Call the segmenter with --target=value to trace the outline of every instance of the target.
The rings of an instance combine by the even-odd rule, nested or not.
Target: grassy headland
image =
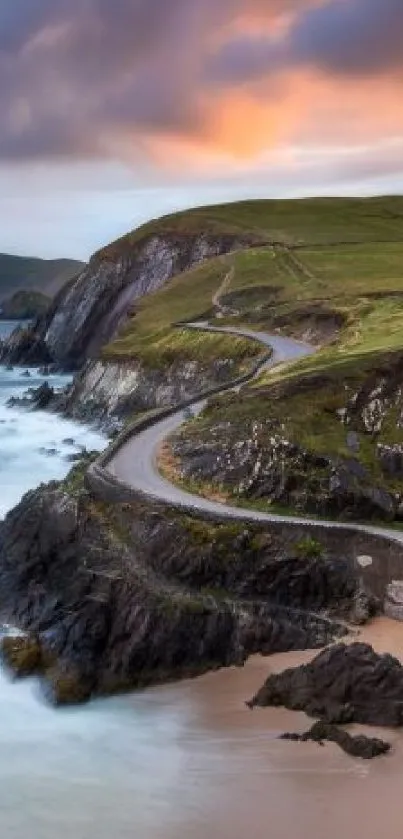
[[[215,401],[200,418],[185,429],[182,438],[199,445],[211,445],[212,431],[230,419],[231,428],[225,427],[225,434],[232,444],[252,436],[252,427],[261,424],[260,441],[264,448],[266,427],[267,445],[275,427],[281,428],[282,436],[316,456],[324,455],[338,464],[351,459],[365,467],[369,481],[395,495],[400,491],[401,474],[389,474],[379,456],[379,447],[403,443],[402,419],[403,365],[403,197],[364,200],[322,199],[309,201],[251,202],[190,211],[147,225],[148,234],[174,230],[176,234],[186,235],[191,231],[242,231],[248,244],[225,257],[214,259],[173,279],[162,291],[143,299],[118,340],[106,348],[105,356],[116,359],[138,356],[152,365],[166,364],[179,357],[187,360],[227,356],[243,360],[247,352],[245,342],[228,336],[206,335],[173,328],[176,322],[220,315],[222,322],[275,330],[317,343],[318,351],[315,355],[262,376],[242,391],[242,397],[229,395]],[[211,300],[221,287],[220,312]],[[348,442],[348,431],[354,431],[354,452]],[[370,415],[376,401],[380,419]]]

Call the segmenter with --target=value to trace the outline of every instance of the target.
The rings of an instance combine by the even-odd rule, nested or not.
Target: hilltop
[[[159,290],[174,277],[212,258],[234,251],[263,248],[274,245],[291,252],[302,252],[307,248],[321,248],[346,245],[383,243],[398,244],[403,241],[403,197],[386,197],[369,199],[352,199],[256,200],[194,209],[153,220],[97,252],[74,282],[59,295],[47,318],[33,338],[37,347],[45,340],[47,346],[42,346],[43,354],[65,368],[80,368],[87,359],[98,359],[104,348],[122,334],[138,301],[146,295]],[[211,306],[211,301],[197,292],[197,304]],[[18,361],[18,347],[14,352]],[[195,307],[194,315],[201,312]],[[126,353],[127,345],[121,349]]]

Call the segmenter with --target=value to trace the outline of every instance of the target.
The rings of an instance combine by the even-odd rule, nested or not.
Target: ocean
[[[79,423],[58,417],[49,412],[9,407],[7,403],[11,397],[21,397],[29,387],[37,387],[47,381],[55,388],[61,388],[69,383],[71,377],[64,375],[40,376],[35,368],[28,368],[29,378],[25,375],[27,371],[16,367],[12,370],[7,370],[4,366],[0,366],[0,517],[4,517],[7,511],[19,501],[24,493],[41,483],[64,477],[73,466],[67,457],[79,452],[84,448],[91,450],[102,450],[106,444],[106,438],[99,432]],[[15,324],[2,321],[0,325],[0,337],[4,337],[11,332]]]

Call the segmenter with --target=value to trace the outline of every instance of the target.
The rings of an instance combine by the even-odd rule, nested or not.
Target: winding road
[[[150,427],[141,431],[125,441],[106,463],[106,470],[124,484],[151,497],[185,509],[194,509],[233,519],[249,521],[286,523],[311,527],[325,527],[366,533],[382,537],[394,542],[403,544],[403,532],[386,528],[362,524],[351,524],[270,513],[265,513],[250,509],[235,507],[192,494],[181,488],[172,484],[162,476],[158,469],[157,460],[159,450],[164,441],[185,422],[186,418],[182,409],[157,422]],[[254,375],[258,375],[262,370],[312,354],[316,350],[311,346],[289,338],[243,328],[212,326],[205,322],[188,323],[186,328],[215,332],[223,332],[257,341],[264,346],[273,349],[271,359],[264,361]],[[192,406],[193,413],[200,413],[205,404],[205,400],[200,401],[196,398]],[[230,384],[222,387],[222,392],[233,388]]]

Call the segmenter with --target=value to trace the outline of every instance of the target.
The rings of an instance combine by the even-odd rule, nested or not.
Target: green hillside
[[[255,241],[259,235],[272,243],[253,247],[248,243],[237,252],[205,262],[200,266],[178,276],[158,292],[143,298],[119,337],[104,350],[105,357],[122,358],[139,357],[161,365],[177,355],[189,357],[198,354],[219,355],[221,339],[229,353],[228,339],[180,332],[173,325],[178,322],[206,317],[213,321],[218,314],[229,324],[254,324],[257,328],[280,329],[286,334],[307,338],[325,348],[303,364],[306,369],[336,363],[365,353],[386,351],[403,346],[403,198],[377,199],[317,199],[301,201],[258,201],[189,211],[152,223],[131,234],[132,238],[151,229],[162,234],[166,230],[209,231],[217,224],[228,232],[237,223],[247,241]],[[220,312],[212,302],[217,292],[220,296]],[[240,348],[233,339],[233,353]]]
[[[279,243],[295,246],[332,244],[337,243],[403,241],[403,196],[364,199],[348,198],[327,198],[292,200],[252,200],[193,209],[166,216],[149,222],[99,251],[94,258],[114,258],[135,247],[138,242],[151,235],[168,235],[181,241],[192,235],[203,233],[213,236],[221,236],[237,234],[254,244]]]
[[[119,338],[105,349],[106,357],[152,359],[153,365],[163,367],[179,357],[212,358],[222,352],[231,354],[231,339],[225,336],[225,348],[219,346],[219,336],[196,335],[174,326],[175,322],[205,318],[218,324],[248,325],[293,336],[317,345],[315,355],[265,374],[242,390],[242,396],[230,394],[214,401],[199,419],[189,423],[177,437],[175,447],[187,485],[226,495],[243,503],[266,507],[274,504],[312,513],[367,518],[403,519],[403,197],[354,200],[326,199],[299,201],[259,201],[195,210],[154,222],[124,239],[133,244],[137,237],[170,231],[176,237],[193,235],[198,231],[220,236],[238,229],[242,234],[239,251],[209,261],[177,277],[155,294],[142,299]],[[253,444],[260,452],[261,484],[252,471],[256,454],[237,464],[236,454]],[[276,489],[275,473],[280,456],[282,473]],[[245,352],[234,339],[232,353]],[[200,460],[212,466],[200,473]]]
[[[67,282],[82,269],[84,263],[74,260],[65,259],[45,260],[35,258],[14,256],[0,253],[0,302],[12,296],[18,290],[32,290],[41,292],[49,297],[53,297],[63,286]]]

